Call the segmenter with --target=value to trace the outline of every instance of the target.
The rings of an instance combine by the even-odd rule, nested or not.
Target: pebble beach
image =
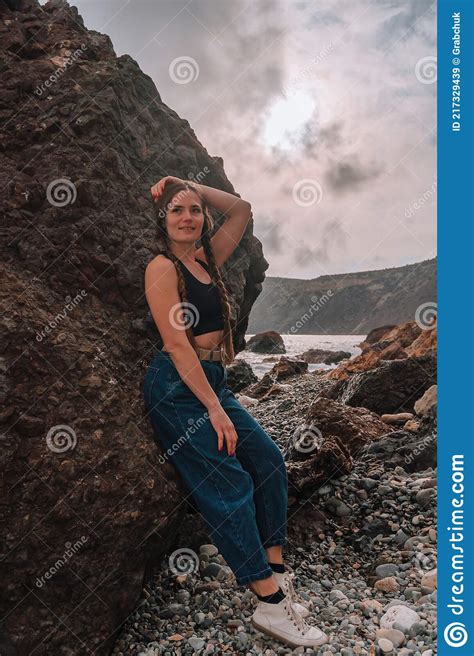
[[[408,473],[401,466],[386,470],[383,463],[365,462],[362,454],[349,474],[328,480],[307,498],[299,500],[289,507],[289,544],[284,550],[285,564],[295,574],[294,585],[300,595],[313,601],[313,611],[306,621],[328,633],[329,643],[318,648],[291,648],[255,630],[249,621],[258,600],[249,589],[236,585],[232,572],[213,544],[204,543],[192,553],[193,566],[183,573],[170,566],[170,551],[145,587],[137,607],[124,624],[113,651],[113,656],[136,654],[140,656],[199,654],[313,654],[317,656],[373,656],[383,654],[402,656],[431,656],[436,653],[436,469]],[[322,387],[317,375],[305,374],[294,378],[283,394],[256,405],[251,411],[284,452],[288,441],[303,419],[308,403]],[[324,512],[324,525],[312,521],[313,512]],[[300,537],[302,527],[305,535],[304,544]]]

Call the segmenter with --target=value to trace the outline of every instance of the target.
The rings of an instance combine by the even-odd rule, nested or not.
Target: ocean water
[[[342,350],[351,353],[351,358],[362,351],[357,345],[365,339],[366,335],[292,335],[282,334],[281,336],[285,345],[287,357],[294,357],[311,348],[315,348],[336,351]],[[236,360],[242,359],[246,361],[252,368],[256,376],[260,378],[273,367],[276,361],[278,361],[280,354],[273,355],[256,353],[245,350],[238,353]],[[308,363],[308,369],[309,373],[315,370],[330,370],[337,365],[314,364]],[[245,337],[247,342],[254,335],[246,333]]]

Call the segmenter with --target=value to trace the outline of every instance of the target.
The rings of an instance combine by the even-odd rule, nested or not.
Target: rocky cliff
[[[436,259],[415,264],[381,270],[322,276],[312,280],[295,279],[266,276],[262,292],[252,309],[248,329],[250,334],[273,330],[283,334],[366,334],[372,329],[385,324],[396,324],[413,320],[419,307],[426,303],[433,307],[436,301]]]
[[[86,29],[76,9],[59,0],[41,6],[33,0],[25,0],[17,12],[13,2],[0,2],[0,150],[2,238],[2,437],[2,531],[1,562],[3,631],[0,641],[1,654],[108,654],[114,632],[135,606],[145,577],[162,553],[173,545],[175,530],[186,510],[180,484],[171,465],[160,463],[143,405],[141,388],[146,365],[159,345],[143,292],[144,267],[153,256],[155,229],[149,186],[168,173],[233,192],[220,158],[210,156],[186,120],[164,104],[153,82],[128,55],[116,57],[109,37]],[[235,340],[236,351],[243,349],[248,313],[260,289],[267,265],[251,224],[223,272],[240,320]]]

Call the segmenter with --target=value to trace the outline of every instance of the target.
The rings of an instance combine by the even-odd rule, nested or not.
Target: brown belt
[[[196,352],[200,360],[223,361],[223,353],[222,349],[215,349],[213,350],[209,349],[205,349],[201,347],[197,347]]]
[[[197,347],[196,350],[199,359],[202,360],[218,361],[223,362],[224,356],[222,349],[206,349],[201,347]],[[162,349],[163,352],[168,353],[166,350]]]

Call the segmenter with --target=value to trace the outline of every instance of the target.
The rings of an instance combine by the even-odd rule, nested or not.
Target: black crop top
[[[197,309],[191,307],[186,310],[186,323],[189,324],[195,336],[214,331],[223,329],[224,325],[222,309],[218,290],[211,280],[209,284],[200,282],[179,259],[177,260],[185,277],[189,303]],[[196,259],[205,269],[209,274],[209,268],[207,263],[201,260]]]

